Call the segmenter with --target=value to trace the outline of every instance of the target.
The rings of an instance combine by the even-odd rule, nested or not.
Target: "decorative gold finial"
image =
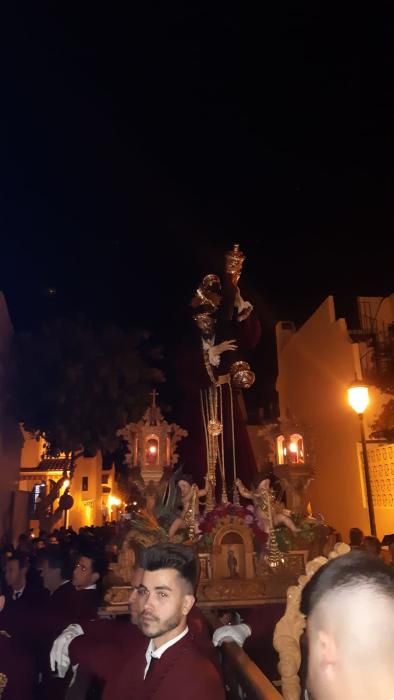
[[[243,264],[245,260],[245,254],[240,250],[240,246],[236,242],[231,250],[226,253],[226,267],[225,265],[226,272],[232,276],[234,285],[237,285],[240,276],[242,271]]]
[[[209,308],[211,312],[216,312],[220,304],[221,283],[219,277],[213,274],[209,274],[204,277],[191,302],[191,306],[194,308],[205,306]]]
[[[231,366],[230,371],[231,380],[233,385],[235,389],[248,389],[254,384],[255,380],[255,374],[251,369],[249,363],[242,361],[237,361]]]

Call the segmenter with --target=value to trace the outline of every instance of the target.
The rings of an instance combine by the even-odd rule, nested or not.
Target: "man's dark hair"
[[[366,552],[372,555],[379,556],[381,552],[381,545],[380,541],[377,537],[373,536],[366,536],[363,541],[363,547]]]
[[[372,557],[361,551],[353,551],[347,554],[340,556],[330,561],[319,569],[305,586],[302,593],[301,612],[307,616],[311,614],[314,609],[327,593],[349,589],[354,589],[363,585],[368,585],[376,592],[394,600],[394,569],[388,566],[380,559]]]
[[[13,561],[18,561],[20,569],[21,568],[27,568],[29,563],[28,556],[24,553],[19,551],[16,551],[12,552],[11,556],[7,557],[6,562]]]
[[[40,553],[40,562],[46,560],[50,569],[60,569],[61,575],[63,579],[71,579],[72,569],[69,553],[65,549],[58,545],[50,545]]]
[[[354,527],[350,529],[349,534],[349,542],[350,546],[356,547],[360,547],[361,546],[363,541],[364,535],[361,529],[356,527]]]
[[[87,547],[84,547],[79,550],[78,554],[78,558],[83,556],[91,560],[92,564],[92,572],[98,573],[101,580],[107,572],[108,568],[108,561],[104,553],[99,549]]]
[[[182,545],[162,544],[164,545],[153,545],[144,551],[141,564],[144,569],[148,571],[154,571],[162,569],[175,569],[178,573],[189,585],[194,593],[198,579],[198,564],[193,548]]]

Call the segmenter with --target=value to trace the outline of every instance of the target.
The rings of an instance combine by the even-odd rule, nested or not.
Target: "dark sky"
[[[354,295],[392,292],[392,244],[383,240],[393,238],[394,88],[393,11],[389,2],[366,6],[353,2],[276,2],[263,4],[174,2],[161,3],[122,3],[22,2],[1,11],[0,208],[1,243],[0,286],[5,292],[16,328],[29,327],[48,314],[82,310],[95,317],[148,326],[167,347],[181,330],[182,311],[200,274],[214,269],[233,240],[240,242],[248,257],[242,284],[258,307],[269,339],[275,318],[305,319],[328,293],[335,293],[345,309]],[[57,289],[53,297],[44,295],[48,286]]]

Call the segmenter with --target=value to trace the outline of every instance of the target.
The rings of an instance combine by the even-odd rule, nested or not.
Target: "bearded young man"
[[[143,566],[144,572],[142,583],[139,589],[140,603],[140,626],[144,635],[149,641],[135,656],[132,663],[114,680],[111,696],[113,700],[144,700],[148,698],[155,698],[162,700],[173,700],[175,689],[181,694],[183,700],[225,700],[224,687],[218,670],[214,663],[197,645],[188,627],[187,618],[195,602],[194,592],[196,587],[198,572],[197,561],[191,548],[172,545],[156,545],[145,551]]]
[[[156,697],[157,670],[153,678],[154,664],[150,667],[150,656],[160,658],[161,670],[166,672],[160,676],[164,681],[167,674],[165,660],[171,665],[171,660],[177,650],[190,662],[186,698],[195,699],[198,691],[201,679],[196,679],[191,667],[196,663],[213,686],[218,700],[224,697],[218,668],[218,661],[210,639],[208,626],[202,614],[194,604],[194,592],[197,582],[197,563],[191,548],[172,545],[158,545],[147,549],[134,572],[131,583],[130,604],[131,625],[109,621],[97,621],[84,626],[72,625],[55,641],[51,654],[52,669],[64,677],[71,665],[79,664],[81,670],[99,679],[104,683],[103,700],[127,699],[140,700],[147,692],[150,697]],[[150,578],[164,575],[166,590],[153,590],[152,598],[149,593]],[[160,700],[168,690],[167,681],[163,685],[159,683]],[[149,674],[147,656],[147,638],[151,640],[149,647]],[[170,669],[170,684],[176,681],[172,679],[174,671]],[[157,597],[160,601],[160,610],[155,609]],[[176,567],[168,569],[162,567],[170,564]],[[183,619],[186,611],[187,620]]]

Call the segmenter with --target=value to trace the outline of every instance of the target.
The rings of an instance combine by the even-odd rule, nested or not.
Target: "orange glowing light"
[[[350,405],[356,413],[360,415],[363,414],[369,403],[369,393],[368,386],[361,382],[355,381],[348,389],[348,400]]]

